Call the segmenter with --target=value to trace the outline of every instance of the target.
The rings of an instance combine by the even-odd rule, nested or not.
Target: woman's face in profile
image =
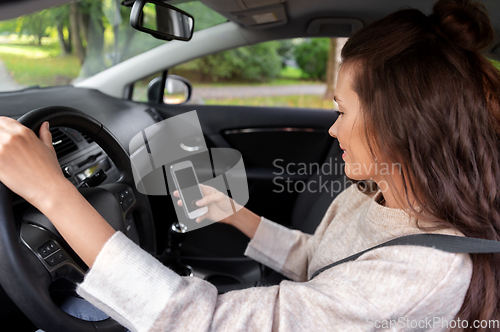
[[[342,157],[345,162],[345,174],[350,178],[354,180],[364,180],[371,179],[376,182],[380,175],[379,168],[375,163],[366,140],[364,129],[364,121],[360,106],[360,102],[357,94],[352,88],[355,66],[351,64],[345,64],[341,66],[337,80],[337,84],[334,99],[338,106],[339,114],[338,118],[328,131],[330,135],[338,139],[341,149],[344,150]]]

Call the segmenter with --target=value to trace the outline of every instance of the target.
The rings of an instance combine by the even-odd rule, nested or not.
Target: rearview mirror
[[[172,39],[187,41],[191,39],[194,28],[194,18],[189,14],[170,5],[161,2],[148,0],[137,0],[133,5],[131,12],[130,21],[132,27],[136,29],[150,34],[156,38],[166,40],[174,40]]]

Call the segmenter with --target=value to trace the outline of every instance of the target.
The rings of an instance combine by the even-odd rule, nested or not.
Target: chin
[[[353,164],[346,162],[344,166],[344,172],[347,177],[353,180],[360,181],[369,179],[369,176],[363,172],[362,171],[362,167],[357,166],[357,164]]]
[[[345,173],[348,178],[352,180],[357,181],[371,180],[370,177],[357,174],[354,175],[347,172]]]

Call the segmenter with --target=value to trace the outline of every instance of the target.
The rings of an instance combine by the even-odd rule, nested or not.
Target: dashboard
[[[136,103],[108,96],[96,90],[77,88],[69,86],[46,88],[34,88],[20,91],[0,93],[0,101],[2,105],[0,115],[17,119],[29,111],[42,107],[53,106],[64,106],[74,108],[87,114],[101,122],[104,126],[108,128],[127,151],[130,140],[137,133],[160,120],[155,112],[148,105]],[[90,137],[71,128],[51,127],[52,141],[64,176],[77,187],[81,186],[90,177],[100,170],[105,171],[107,178],[102,184],[115,182],[119,175],[117,170],[108,156]]]
[[[52,134],[52,143],[57,155],[64,176],[78,188],[87,182],[93,175],[102,170],[106,173],[106,178],[102,183],[118,181],[118,175],[116,168],[111,160],[103,150],[88,136],[70,128],[60,127],[55,127],[50,130]]]
[[[115,225],[118,218],[125,234],[132,240],[151,252],[156,250],[156,241],[151,212],[144,202],[147,198],[134,197],[134,194],[123,192],[128,188],[120,188],[116,183],[122,175],[105,151],[90,137],[74,129],[51,125],[52,141],[63,174],[82,194],[92,204],[101,204],[96,209],[111,224]],[[48,88],[34,88],[18,91],[0,93],[0,115],[17,119],[32,110],[50,106],[62,106],[74,108],[90,116],[103,124],[128,153],[128,146],[131,138],[144,129],[161,120],[149,105],[137,103],[108,96],[96,90],[63,86]],[[32,258],[42,263],[54,281],[48,290],[53,301],[58,304],[61,298],[74,291],[74,284],[67,280],[81,281],[82,271],[79,267],[86,267],[62,239],[49,220],[19,196],[13,195],[13,217],[20,240],[26,245],[21,247],[24,251],[32,251]],[[0,291],[0,306],[3,310],[1,317],[10,320],[19,315],[19,322],[25,319],[1,286]],[[102,187],[95,190],[81,188],[92,176],[96,176],[100,171],[105,172],[107,178],[97,184]],[[125,203],[131,199],[139,210],[125,207]],[[50,231],[50,239],[39,235],[46,230]],[[68,279],[58,277],[58,273],[64,273]],[[116,219],[111,220],[108,215],[116,215]]]
[[[60,86],[62,87],[40,88],[34,88],[12,92],[8,92],[0,93],[0,101],[2,106],[0,110],[0,115],[11,117],[16,119],[28,112],[41,107],[56,106],[64,106],[73,108],[81,111],[96,119],[109,129],[128,152],[128,145],[132,137],[145,128],[161,120],[154,117],[151,113],[151,107],[143,103],[137,103],[122,99],[118,99],[104,94],[96,90],[81,88],[76,88],[72,86]],[[80,150],[85,147],[85,143],[80,143],[74,136],[73,139]],[[71,137],[74,133],[67,132],[65,133]]]
[[[133,136],[155,123],[162,120],[161,116],[149,105],[111,97],[93,89],[76,88],[72,86],[62,86],[47,88],[34,88],[20,91],[0,93],[0,102],[2,106],[0,110],[0,115],[17,119],[29,111],[43,107],[54,106],[62,106],[74,108],[96,119],[106,127],[128,153],[129,143]],[[93,175],[101,171],[105,172],[107,178],[103,181],[99,181],[97,185],[110,185],[118,180],[120,176],[119,172],[105,151],[87,135],[71,128],[51,126],[52,140],[63,175],[77,187],[81,187]],[[127,234],[137,243],[139,241],[133,226],[129,231],[129,226],[136,224],[131,213],[127,218]],[[14,209],[20,211],[25,209],[25,201],[15,194],[13,198]]]

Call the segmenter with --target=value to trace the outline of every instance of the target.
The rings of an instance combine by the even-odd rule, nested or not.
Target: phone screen
[[[186,207],[189,212],[192,212],[200,208],[194,203],[202,198],[201,192],[194,173],[194,169],[192,167],[188,167],[178,170],[176,170],[175,173],[179,187],[182,192],[182,195],[185,201]]]

